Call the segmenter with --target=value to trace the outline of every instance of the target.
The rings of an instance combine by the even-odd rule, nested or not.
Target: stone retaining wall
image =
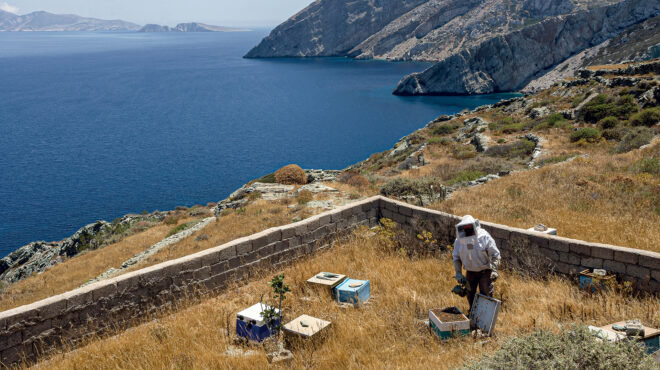
[[[256,269],[281,266],[329,245],[336,238],[346,234],[359,225],[376,225],[379,218],[379,198],[370,198],[286,226],[273,228],[188,256],[149,267],[96,283],[28,305],[0,313],[0,361],[6,366],[24,359],[28,361],[56,349],[63,344],[73,344],[85,336],[102,333],[112,327],[131,325],[146,315],[171,305],[198,289],[215,291],[223,289],[228,283],[248,278],[251,272]]]
[[[454,226],[460,217],[377,196],[330,211],[290,225],[274,228],[204,251],[99,282],[31,304],[0,313],[0,360],[5,366],[15,363],[23,358],[29,361],[44,353],[54,350],[64,343],[74,343],[85,336],[102,333],[111,327],[133,324],[146,315],[173,304],[196,289],[219,291],[232,282],[248,278],[255,269],[278,267],[296,260],[330,244],[334,240],[360,225],[376,226],[380,217],[390,218],[409,231],[431,231],[442,245],[452,244],[455,236]],[[543,263],[564,274],[574,274],[585,268],[603,268],[619,273],[623,279],[633,282],[638,290],[660,294],[660,254],[656,253],[551,236],[495,224],[481,222],[496,240],[504,260],[515,262],[528,252],[542,258]]]
[[[633,282],[635,289],[656,294],[660,293],[660,253],[589,242],[544,234],[482,221],[482,226],[493,236],[502,254],[503,260],[515,266],[526,256],[537,256],[538,265],[566,275],[574,275],[588,268],[602,268],[617,273],[623,280]],[[389,218],[409,229],[418,232],[423,230],[431,231],[442,245],[452,244],[455,237],[455,224],[461,219],[457,216],[428,209],[381,197],[380,204],[382,217]]]

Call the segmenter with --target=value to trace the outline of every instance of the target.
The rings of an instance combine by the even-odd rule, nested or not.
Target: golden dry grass
[[[188,255],[199,251],[217,246],[238,238],[256,233],[269,228],[290,223],[293,217],[305,218],[311,216],[311,211],[307,209],[287,208],[287,204],[296,203],[292,198],[279,201],[258,200],[250,204],[240,211],[230,210],[203,229],[173,245],[163,249],[135,267],[132,270],[149,266]],[[200,234],[208,235],[208,239],[204,240],[197,239]]]
[[[83,253],[55,266],[41,274],[35,275],[8,286],[0,295],[0,311],[41,300],[76,288],[90,279],[95,278],[111,267],[117,267],[124,261],[163,239],[174,225],[159,224],[147,230],[125,238],[119,242],[106,246],[100,249]],[[186,222],[191,219],[182,219],[180,223]]]
[[[331,321],[332,325],[322,345],[304,345],[293,347],[294,360],[286,367],[297,368],[450,368],[498,348],[506,338],[539,329],[556,330],[559,326],[575,322],[599,326],[633,317],[640,318],[646,325],[660,327],[660,298],[634,298],[624,293],[612,291],[600,294],[590,294],[578,290],[575,284],[563,278],[552,277],[545,281],[538,281],[505,271],[496,285],[496,297],[504,301],[497,323],[497,336],[488,340],[467,338],[441,342],[431,336],[423,321],[428,318],[428,309],[455,306],[466,311],[467,301],[449,292],[455,284],[453,268],[448,254],[414,260],[384,251],[379,243],[365,231],[358,231],[347,241],[283,270],[265,272],[246,285],[231,288],[224,294],[166,316],[156,319],[110,338],[97,340],[78,350],[58,355],[39,364],[37,368],[60,369],[100,369],[225,368],[248,369],[268,367],[266,352],[261,346],[244,347],[234,344],[235,314],[258,301],[260,296],[268,293],[267,281],[275,273],[284,273],[293,290],[285,301],[285,323],[304,313]],[[332,271],[371,281],[372,299],[363,308],[341,308],[333,302],[328,292],[309,287],[305,280],[320,271]],[[255,351],[247,357],[235,357],[226,353],[229,348]]]
[[[459,215],[470,214],[480,219],[517,227],[528,228],[540,223],[557,228],[560,236],[660,252],[660,219],[658,199],[660,192],[660,178],[647,173],[635,173],[630,167],[639,159],[660,155],[660,143],[656,142],[652,147],[616,156],[601,152],[592,152],[589,158],[579,158],[571,162],[548,166],[538,170],[516,173],[478,187],[462,189],[454,193],[451,199],[437,204],[434,208]]]

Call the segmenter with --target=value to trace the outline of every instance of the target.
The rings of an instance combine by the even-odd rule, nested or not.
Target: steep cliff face
[[[361,42],[384,27],[395,19],[429,0],[358,0],[352,1],[318,0],[276,28],[257,46],[245,56],[250,58],[267,57],[303,57],[326,56],[342,56]]]
[[[470,47],[487,38],[508,33],[545,17],[569,13],[579,8],[570,0],[409,0],[360,0],[356,1],[336,0],[319,0],[278,27],[256,47],[248,53],[246,57],[269,57],[292,56],[297,57],[320,56],[348,56],[360,59],[416,60],[437,61],[448,56],[458,48]],[[589,4],[597,0],[587,0]]]
[[[438,61],[451,55],[459,49],[472,47],[489,38],[506,34],[546,17],[569,13],[577,9],[570,0],[547,1],[543,0],[515,0],[511,1],[501,0],[431,0],[400,17],[353,49],[348,55],[360,59],[373,58],[395,60],[411,60]]]
[[[616,36],[628,27],[660,14],[660,2],[656,0],[628,0],[613,5],[551,18],[513,32],[486,40],[471,48],[461,50],[439,62],[425,71],[404,77],[393,93],[403,95],[436,94],[480,94],[504,91],[514,91],[522,88],[533,79],[578,52],[601,43]]]

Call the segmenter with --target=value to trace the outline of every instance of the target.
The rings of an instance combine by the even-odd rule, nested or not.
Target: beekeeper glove
[[[497,270],[492,270],[491,274],[490,275],[490,280],[493,282],[497,280],[499,276]]]
[[[462,273],[462,264],[460,260],[457,260],[453,261],[456,274],[455,277],[456,281],[460,284],[462,284],[466,281],[464,276]]]

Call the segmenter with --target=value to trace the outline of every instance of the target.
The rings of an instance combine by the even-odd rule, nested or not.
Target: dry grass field
[[[467,338],[441,342],[432,337],[424,323],[429,309],[456,306],[467,311],[467,301],[449,292],[455,284],[453,268],[448,254],[440,252],[412,260],[393,251],[389,242],[367,230],[358,230],[347,240],[282,270],[261,272],[247,283],[229,288],[220,296],[203,298],[200,303],[192,303],[171,314],[153,318],[145,323],[110,338],[93,339],[83,347],[73,351],[56,355],[39,363],[35,368],[48,369],[165,369],[233,368],[238,369],[268,368],[269,364],[264,348],[258,345],[246,346],[235,343],[235,316],[237,312],[259,301],[259,297],[269,293],[267,282],[275,274],[284,273],[292,289],[284,304],[285,323],[304,313],[331,321],[331,326],[322,343],[298,345],[291,348],[295,358],[286,368],[451,368],[495,350],[508,338],[541,329],[554,331],[571,323],[602,325],[628,318],[638,318],[650,326],[660,327],[660,298],[632,297],[625,289],[598,294],[583,293],[568,279],[553,276],[543,280],[536,280],[521,274],[504,271],[496,285],[496,297],[504,302],[497,323],[497,336],[490,338]],[[307,286],[306,279],[321,271],[331,271],[371,281],[372,298],[362,308],[342,308],[335,304],[328,292]]]
[[[32,276],[9,286],[0,293],[0,310],[5,310],[22,305],[27,304],[74,289],[112,267],[118,267],[124,261],[161,240],[167,235],[172,226],[160,224],[145,231],[125,238],[119,242],[100,249],[83,253],[40,274]],[[188,221],[184,219],[181,223]]]
[[[557,228],[560,235],[578,239],[660,252],[660,175],[643,171],[642,163],[654,163],[657,168],[660,155],[660,142],[656,142],[652,147],[620,155],[592,152],[588,158],[578,158],[570,162],[546,166],[538,170],[516,173],[478,187],[464,188],[454,193],[450,199],[436,204],[433,208],[460,215],[470,214],[480,219],[516,227],[528,228],[540,223]]]

